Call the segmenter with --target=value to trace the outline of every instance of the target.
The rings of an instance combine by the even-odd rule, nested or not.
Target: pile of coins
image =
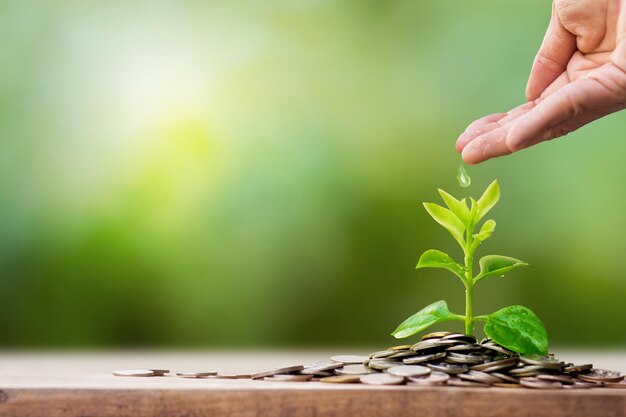
[[[413,345],[396,346],[364,356],[356,355],[336,355],[327,360],[307,366],[298,365],[280,368],[254,374],[221,374],[217,372],[178,372],[177,376],[189,378],[234,378],[289,382],[317,381],[327,383],[360,383],[372,385],[398,385],[553,389],[584,389],[601,387],[616,388],[626,388],[626,381],[620,372],[593,368],[592,364],[576,365],[558,360],[552,355],[537,357],[522,357],[487,338],[479,342],[471,335],[447,332],[437,332],[423,336],[421,341]],[[164,375],[169,371],[149,369],[113,372],[119,376],[155,376]]]

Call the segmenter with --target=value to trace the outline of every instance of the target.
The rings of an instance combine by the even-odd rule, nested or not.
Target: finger
[[[465,146],[473,139],[491,129],[497,121],[507,116],[507,113],[498,113],[485,116],[471,123],[459,137],[456,142],[456,150],[460,153]]]
[[[473,165],[494,157],[506,155],[512,152],[508,147],[506,143],[506,137],[511,125],[505,125],[492,130],[482,135],[474,140],[463,149],[462,154],[462,158],[466,164]]]
[[[458,139],[456,145],[457,152],[460,152],[471,142],[480,136],[490,131],[509,123],[528,111],[534,106],[534,102],[527,102],[513,109],[506,113],[493,114],[482,118],[470,124],[466,130]]]
[[[576,36],[566,30],[561,22],[553,3],[552,15],[551,20],[541,45],[533,63],[526,89],[526,99],[533,100],[541,96],[543,91],[566,70],[568,62],[576,50]]]
[[[541,99],[544,99],[564,87],[571,82],[570,78],[567,72],[564,72],[556,79],[543,91],[541,95]]]
[[[597,72],[594,77],[579,79],[567,85],[543,100],[532,110],[518,119],[508,134],[506,142],[509,149],[514,151],[551,138],[551,129],[569,120],[590,112],[594,112],[615,105],[623,104],[623,96],[626,91],[626,78],[620,70],[608,67]]]

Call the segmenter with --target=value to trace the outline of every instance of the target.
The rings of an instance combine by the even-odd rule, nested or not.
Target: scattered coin
[[[440,363],[430,363],[426,365],[433,370],[443,372],[450,375],[456,375],[468,372],[469,370],[468,366],[463,364],[450,364],[444,362]]]
[[[303,370],[305,366],[299,365],[295,365],[297,366],[292,366],[280,368],[277,368],[273,370],[261,372],[251,375],[251,379],[261,379],[267,377],[273,376],[279,374],[287,374],[295,372],[299,372]]]
[[[325,361],[317,363],[303,369],[300,373],[305,374],[317,375],[324,372],[331,371],[335,369],[343,367],[343,363],[338,362],[334,362],[329,360],[330,361]]]
[[[411,365],[434,361],[437,360],[442,359],[446,357],[447,353],[445,351],[443,352],[434,353],[430,354],[420,355],[404,358],[403,361],[404,364]]]
[[[331,361],[346,364],[362,364],[368,361],[369,357],[365,356],[355,355],[335,355],[330,358]]]
[[[214,376],[214,378],[219,379],[251,379],[253,375],[247,374],[233,373],[219,372],[218,374]]]
[[[583,381],[588,382],[616,383],[621,381],[625,378],[622,373],[604,369],[593,369],[590,371],[577,375],[577,378]]]
[[[337,376],[333,376],[322,378],[321,377],[320,382],[329,383],[355,383],[360,381],[360,375],[335,375]]]
[[[387,369],[387,373],[397,376],[402,377],[415,377],[426,376],[431,373],[431,369],[427,367],[418,365],[403,365],[399,366],[395,366]]]
[[[453,377],[455,378],[451,378],[447,381],[447,385],[451,386],[462,387],[478,387],[476,388],[485,387],[489,387],[489,385],[484,383],[463,380],[459,378]]]
[[[561,382],[551,381],[545,381],[535,378],[520,378],[520,385],[530,388],[539,389],[558,389],[563,388],[563,384]]]
[[[493,387],[506,388],[522,388],[522,385],[518,383],[504,382],[500,382],[502,383],[496,383],[492,384]]]
[[[590,370],[594,367],[593,366],[592,364],[586,364],[582,365],[576,365],[566,366],[562,371],[569,374],[573,374],[585,372]]]
[[[459,374],[458,377],[465,380],[487,384],[499,383],[503,381],[487,373],[479,371],[470,371],[464,374]]]
[[[177,376],[184,378],[206,378],[210,376],[214,376],[217,375],[217,371],[207,371],[203,372],[191,371],[181,371],[176,373]]]
[[[545,381],[553,381],[560,382],[563,384],[567,385],[571,385],[575,382],[573,378],[569,376],[565,375],[564,375],[563,375],[541,374],[536,377],[537,379]]]
[[[371,354],[370,353],[370,358],[374,359],[381,358],[386,358],[393,355],[397,354],[397,351],[393,350],[387,350],[383,351],[375,352]]]
[[[146,377],[155,376],[155,372],[153,370],[149,369],[130,369],[128,370],[119,370],[113,371],[113,375],[117,376],[134,377]]]
[[[447,374],[442,372],[436,371],[432,371],[429,375],[422,377],[408,377],[407,379],[411,385],[432,386],[440,385],[444,385],[451,377]]]
[[[282,374],[278,374],[270,377],[266,377],[263,379],[267,381],[292,382],[305,382],[310,380],[314,377],[312,375]]]
[[[387,373],[372,373],[374,374],[362,375],[360,378],[360,382],[365,384],[374,385],[398,385],[404,383],[404,377],[394,375]]]
[[[626,380],[623,380],[619,382],[604,382],[603,385],[604,387],[613,388],[622,388],[622,389],[626,388]]]
[[[375,370],[365,366],[365,365],[356,364],[354,365],[345,365],[344,367],[336,369],[335,372],[338,375],[362,375],[376,372]]]

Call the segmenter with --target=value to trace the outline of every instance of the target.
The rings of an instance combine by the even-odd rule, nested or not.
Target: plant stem
[[[473,304],[473,272],[474,250],[472,249],[473,239],[473,227],[467,229],[467,242],[464,261],[466,270],[465,274],[466,280],[466,301],[465,324],[465,332],[469,335],[473,335],[474,331]]]

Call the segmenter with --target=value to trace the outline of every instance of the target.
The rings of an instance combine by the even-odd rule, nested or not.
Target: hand
[[[552,18],[541,46],[534,61],[526,90],[528,102],[506,113],[488,115],[471,123],[457,141],[456,148],[467,164],[476,164],[492,158],[509,154],[547,140],[563,136],[594,120],[622,109],[626,108],[626,0],[554,0]]]

